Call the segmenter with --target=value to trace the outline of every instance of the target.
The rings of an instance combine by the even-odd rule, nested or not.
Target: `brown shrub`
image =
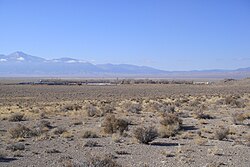
[[[89,104],[85,106],[84,109],[86,110],[87,114],[89,117],[100,116],[100,115],[96,107],[91,104]]]
[[[142,107],[140,103],[136,103],[129,102],[125,103],[123,107],[125,110],[125,111],[133,113],[140,114],[140,112],[142,109]]]
[[[60,111],[64,112],[73,111],[73,110],[77,111],[83,108],[81,107],[83,106],[81,106],[77,104],[70,104],[63,106]]]
[[[162,137],[168,137],[176,135],[181,128],[182,124],[182,120],[179,118],[177,114],[167,113],[166,112],[163,116],[162,120],[160,122],[161,125],[159,129],[159,135]]]
[[[232,114],[233,123],[236,125],[243,124],[243,122],[246,118],[244,113],[240,112],[237,112]]]
[[[107,114],[109,114],[113,113],[114,110],[115,112],[115,107],[113,105],[109,104],[105,104],[101,106],[100,109],[102,113],[101,112],[102,116],[103,116]]]
[[[114,158],[110,156],[101,156],[103,157],[97,156],[93,156],[89,158],[83,165],[83,166],[94,167],[122,167],[122,166],[112,159]]]
[[[243,108],[247,105],[244,104],[244,100],[243,100],[239,97],[231,96],[229,96],[224,99],[224,104],[226,105],[230,105],[234,107],[241,108]]]
[[[82,136],[84,138],[98,138],[98,136],[95,132],[87,130],[87,131],[84,132]]]
[[[10,129],[9,132],[12,138],[28,138],[30,137],[37,136],[37,133],[34,131],[33,131],[29,128],[23,125],[19,124],[15,127]]]
[[[24,114],[19,113],[15,113],[11,115],[8,120],[12,122],[17,122],[26,120],[24,118]]]
[[[53,132],[55,135],[60,135],[67,131],[65,128],[61,127],[58,127],[54,129]]]
[[[214,134],[215,139],[219,140],[223,140],[223,139],[227,138],[227,136],[229,133],[229,129],[227,128],[221,128],[217,130],[216,130]]]
[[[12,144],[6,147],[8,148],[5,149],[9,150],[14,151],[22,150],[25,150],[25,145],[21,143],[15,143],[13,144]]]
[[[206,114],[201,110],[197,110],[194,114],[195,118],[198,119],[213,119],[213,117],[208,114]]]
[[[84,143],[84,147],[98,147],[98,145],[99,147],[98,142],[90,140],[89,140]]]
[[[118,119],[114,117],[116,116],[112,115],[108,115],[105,119],[102,125],[104,128],[104,132],[108,134],[112,134],[118,132],[122,135],[125,130],[129,130],[128,129],[129,122],[128,121],[123,119]]]
[[[180,126],[182,125],[182,121],[178,116],[177,114],[169,113],[165,113],[161,116],[164,118],[160,121],[161,124],[165,126],[177,124]]]
[[[139,141],[139,143],[147,144],[152,141],[156,138],[158,137],[158,133],[156,129],[153,127],[141,127],[137,128],[134,132],[134,134],[135,138]]]

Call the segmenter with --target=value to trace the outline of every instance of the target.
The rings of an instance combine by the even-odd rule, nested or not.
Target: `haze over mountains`
[[[113,65],[115,64],[97,64],[97,65],[81,60],[70,58],[63,58],[48,60],[43,58],[30,55],[26,54],[22,52],[15,52],[8,55],[0,55],[0,76],[3,77],[19,76],[26,77],[140,77],[163,78],[177,78],[181,79],[204,78],[241,78],[250,77],[250,67],[246,68],[242,68],[234,70],[214,70],[192,71],[166,71],[144,66],[140,66],[125,64]]]

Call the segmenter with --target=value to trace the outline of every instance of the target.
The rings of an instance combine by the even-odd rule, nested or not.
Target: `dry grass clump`
[[[103,157],[97,156],[93,156],[89,158],[83,165],[83,166],[90,167],[123,167],[115,161],[114,161],[112,156],[101,156]]]
[[[139,103],[134,103],[130,101],[130,102],[125,103],[123,107],[126,112],[134,113],[139,114],[140,114],[140,112],[142,109],[142,105]]]
[[[244,102],[244,100],[239,97],[233,96],[227,96],[227,97],[223,99],[219,99],[217,102],[217,104],[221,104],[228,105],[233,106],[231,107],[243,108],[246,106]]]
[[[164,112],[170,113],[174,113],[175,111],[175,106],[170,104],[157,102],[152,102],[148,103],[148,104],[146,108],[147,111],[151,112],[155,112],[166,113]]]
[[[196,137],[194,140],[194,141],[197,145],[204,146],[205,146],[208,141],[208,140],[200,137]]]
[[[173,105],[168,105],[164,107],[164,112],[171,113],[175,113],[175,106]]]
[[[237,112],[232,114],[232,119],[234,124],[237,125],[243,124],[243,122],[246,118],[247,119],[245,114],[241,112]]]
[[[103,128],[104,126],[104,132],[108,134],[112,134],[118,132],[122,135],[125,130],[129,130],[128,129],[129,122],[126,120],[117,118],[113,115],[107,115],[103,123],[102,124]]]
[[[158,133],[156,129],[154,128],[156,127],[151,127],[152,126],[148,127],[139,127],[134,131],[134,135],[135,137],[139,142],[140,143],[147,144],[152,141],[156,138],[158,137]]]
[[[213,117],[208,114],[205,114],[202,110],[198,110],[194,113],[194,117],[197,119],[213,119]]]
[[[13,151],[19,151],[17,150],[21,151],[19,150],[25,150],[25,145],[21,143],[16,143],[12,144],[6,147],[8,148],[5,149]]]
[[[160,122],[161,125],[159,129],[159,135],[162,137],[168,137],[176,135],[181,128],[182,124],[182,120],[180,119],[176,113],[167,113],[163,114],[163,117],[161,121]]]
[[[98,136],[95,132],[88,130],[84,132],[82,136],[84,138],[98,138]]]
[[[69,104],[64,106],[63,106],[60,111],[65,112],[72,111],[76,110],[75,111],[81,110],[79,109],[83,109],[81,108],[83,107],[77,104]]]
[[[84,109],[86,110],[87,116],[92,117],[96,116],[100,116],[100,114],[95,106],[91,104],[89,104],[85,106]]]
[[[60,136],[64,138],[69,138],[73,139],[74,135],[73,133],[69,131],[64,131],[66,132],[63,132]]]
[[[58,128],[53,129],[53,133],[56,135],[60,135],[66,132],[67,130],[65,128],[61,127],[56,127]]]
[[[15,113],[11,115],[8,120],[11,122],[18,122],[26,120],[24,118],[24,114],[20,113]]]
[[[100,107],[100,108],[102,115],[103,116],[107,114],[109,114],[113,113],[114,110],[115,112],[115,107],[111,104],[105,104]]]
[[[9,132],[12,138],[28,138],[30,137],[37,136],[37,133],[34,131],[33,131],[29,128],[23,125],[19,124],[15,127],[10,129]]]
[[[98,142],[90,140],[89,140],[84,143],[84,147],[98,147],[98,145],[99,147]]]
[[[190,101],[189,104],[189,106],[194,107],[198,107],[201,103],[199,99],[195,99],[194,101]]]
[[[160,103],[153,101],[155,102],[151,102],[148,100],[150,102],[147,102],[146,109],[147,112],[155,112],[159,111],[162,105]]]
[[[229,133],[229,128],[222,127],[222,128],[217,129],[214,134],[215,139],[219,140],[223,140],[223,139],[227,138],[227,137]]]
[[[46,132],[50,130],[52,128],[54,127],[52,127],[50,122],[46,120],[41,120],[39,124],[38,125],[38,131],[42,132]]]

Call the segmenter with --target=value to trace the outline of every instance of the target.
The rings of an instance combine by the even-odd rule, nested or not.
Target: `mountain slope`
[[[172,71],[172,72],[160,70],[154,68],[143,66],[139,66],[127,64],[120,64],[116,65],[112,64],[102,64],[96,65],[80,60],[66,57],[57,59],[47,60],[43,58],[38,57],[29,55],[22,52],[15,52],[9,55],[4,55],[0,54],[0,76],[44,76],[48,77],[52,76],[77,77],[145,77],[149,78],[152,77],[161,78],[182,79],[205,78],[243,78],[250,77],[250,67],[246,68],[241,68],[234,70],[205,70],[183,71]]]
[[[146,75],[159,74],[165,72],[163,71],[148,67],[142,66],[138,66],[125,64],[117,65],[109,64],[95,65],[81,60],[69,58],[63,58],[48,60],[38,57],[29,55],[22,52],[16,52],[6,56],[1,54],[0,58],[0,75],[4,76],[9,75],[25,75],[29,76],[30,75],[34,76],[39,75],[44,75],[51,76],[58,75],[63,76],[72,75],[77,76],[75,75],[82,76],[98,76],[115,74],[115,75],[119,74],[124,75],[128,74],[132,75],[139,75],[137,74],[143,75],[148,74]]]
[[[24,61],[27,62],[41,62],[45,61],[45,59],[38,57],[29,55],[19,51],[18,51],[16,52],[15,52],[9,55],[5,56],[5,58],[7,61],[18,62]]]

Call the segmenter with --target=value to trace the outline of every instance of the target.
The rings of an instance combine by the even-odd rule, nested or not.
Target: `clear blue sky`
[[[8,54],[15,51],[22,51],[35,56],[43,57],[49,59],[63,57],[69,57],[83,59],[97,64],[104,63],[112,63],[117,64],[124,63],[149,66],[167,70],[220,69],[231,69],[250,66],[250,0],[244,0],[131,0],[27,0],[0,0],[0,53],[4,54]]]

